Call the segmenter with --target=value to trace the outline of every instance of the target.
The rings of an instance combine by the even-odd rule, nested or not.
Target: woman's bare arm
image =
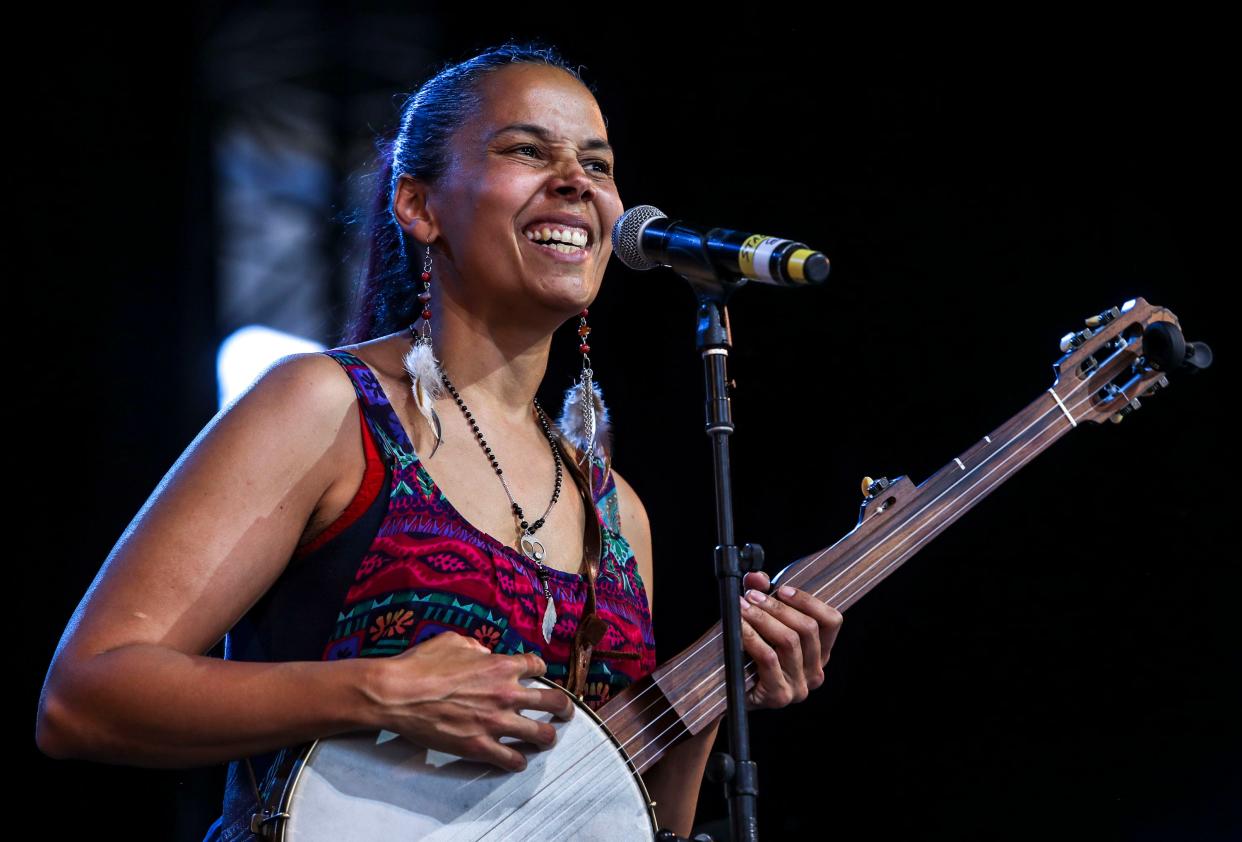
[[[546,664],[534,654],[500,655],[461,635],[444,633],[388,658],[262,663],[226,661],[203,656],[279,578],[319,501],[338,479],[356,491],[365,467],[354,391],[340,365],[322,354],[289,357],[274,367],[243,397],[209,424],[168,474],[118,542],[70,622],[52,661],[41,698],[36,740],[46,754],[134,765],[179,767],[215,763],[353,730],[387,728],[421,745],[509,769],[525,768],[525,755],[501,739],[509,736],[547,749],[555,742],[556,729],[519,712],[539,709],[566,718],[573,714],[573,702],[560,690],[524,688],[519,679],[546,673]],[[337,477],[347,463],[356,476]]]
[[[347,448],[362,449],[353,388],[337,363],[320,353],[285,357],[230,407],[215,417],[181,456],[122,535],[72,617],[53,657],[41,696],[36,738],[48,755],[152,766],[207,764],[368,725],[372,662],[232,663],[204,656],[280,576],[318,503],[349,459]]]

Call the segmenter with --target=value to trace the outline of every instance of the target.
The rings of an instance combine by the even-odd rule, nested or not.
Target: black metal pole
[[[751,758],[748,721],[745,703],[745,681],[740,606],[742,579],[754,556],[748,551],[745,560],[735,541],[733,517],[729,438],[734,429],[731,415],[727,361],[731,343],[726,304],[727,298],[740,283],[708,283],[691,278],[699,301],[696,336],[696,346],[703,359],[706,391],[706,431],[712,442],[716,496],[717,542],[714,555],[716,576],[718,580],[725,654],[729,753],[712,757],[711,778],[724,785],[733,842],[757,842],[757,766]]]

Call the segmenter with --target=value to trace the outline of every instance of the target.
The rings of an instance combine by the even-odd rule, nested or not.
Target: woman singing
[[[527,756],[501,737],[549,749],[557,732],[519,711],[544,711],[567,719],[575,707],[561,690],[527,688],[518,679],[544,675],[595,707],[656,667],[651,618],[655,575],[644,504],[611,465],[606,410],[589,373],[590,311],[611,253],[610,231],[623,210],[604,118],[592,93],[554,51],[510,44],[444,69],[407,100],[385,152],[369,235],[370,263],[347,345],[283,358],[208,424],[164,478],[118,542],[70,621],[50,666],[40,707],[37,740],[46,754],[152,767],[186,767],[230,761],[223,814],[207,834],[210,841],[249,838],[260,786],[282,749],[350,731],[387,729],[421,745],[509,770],[524,769]],[[769,595],[766,574],[746,576],[745,649],[759,671],[748,701],[755,708],[786,706],[818,687],[842,616],[803,591]],[[676,745],[643,776],[662,826],[689,835],[706,760],[716,732],[716,725]],[[584,375],[552,419],[536,401],[556,329],[571,320]],[[226,659],[206,656],[227,632]],[[595,552],[584,539],[599,524]]]

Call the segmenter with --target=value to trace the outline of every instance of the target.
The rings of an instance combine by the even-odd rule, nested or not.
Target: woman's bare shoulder
[[[356,483],[362,467],[362,451],[357,414],[358,393],[349,373],[338,360],[321,351],[288,355],[275,362],[257,380],[254,388],[265,389],[270,393],[268,403],[276,404],[294,402],[300,409],[299,415],[304,423],[299,425],[304,432],[315,437],[320,446],[325,446],[324,434],[330,431],[333,439],[326,444],[328,451],[325,467],[330,467],[331,482]],[[373,369],[377,370],[375,351],[355,346],[341,346],[332,350],[342,350],[356,356]]]
[[[323,352],[306,352],[287,355],[276,360],[258,376],[250,388],[282,393],[281,397],[291,397],[293,393],[301,393],[311,409],[326,403],[328,412],[352,402],[357,397],[347,373],[340,363]]]

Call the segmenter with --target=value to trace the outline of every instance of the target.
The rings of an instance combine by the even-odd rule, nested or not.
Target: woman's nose
[[[551,188],[562,198],[589,201],[594,197],[594,183],[580,162],[575,161],[559,163]]]

